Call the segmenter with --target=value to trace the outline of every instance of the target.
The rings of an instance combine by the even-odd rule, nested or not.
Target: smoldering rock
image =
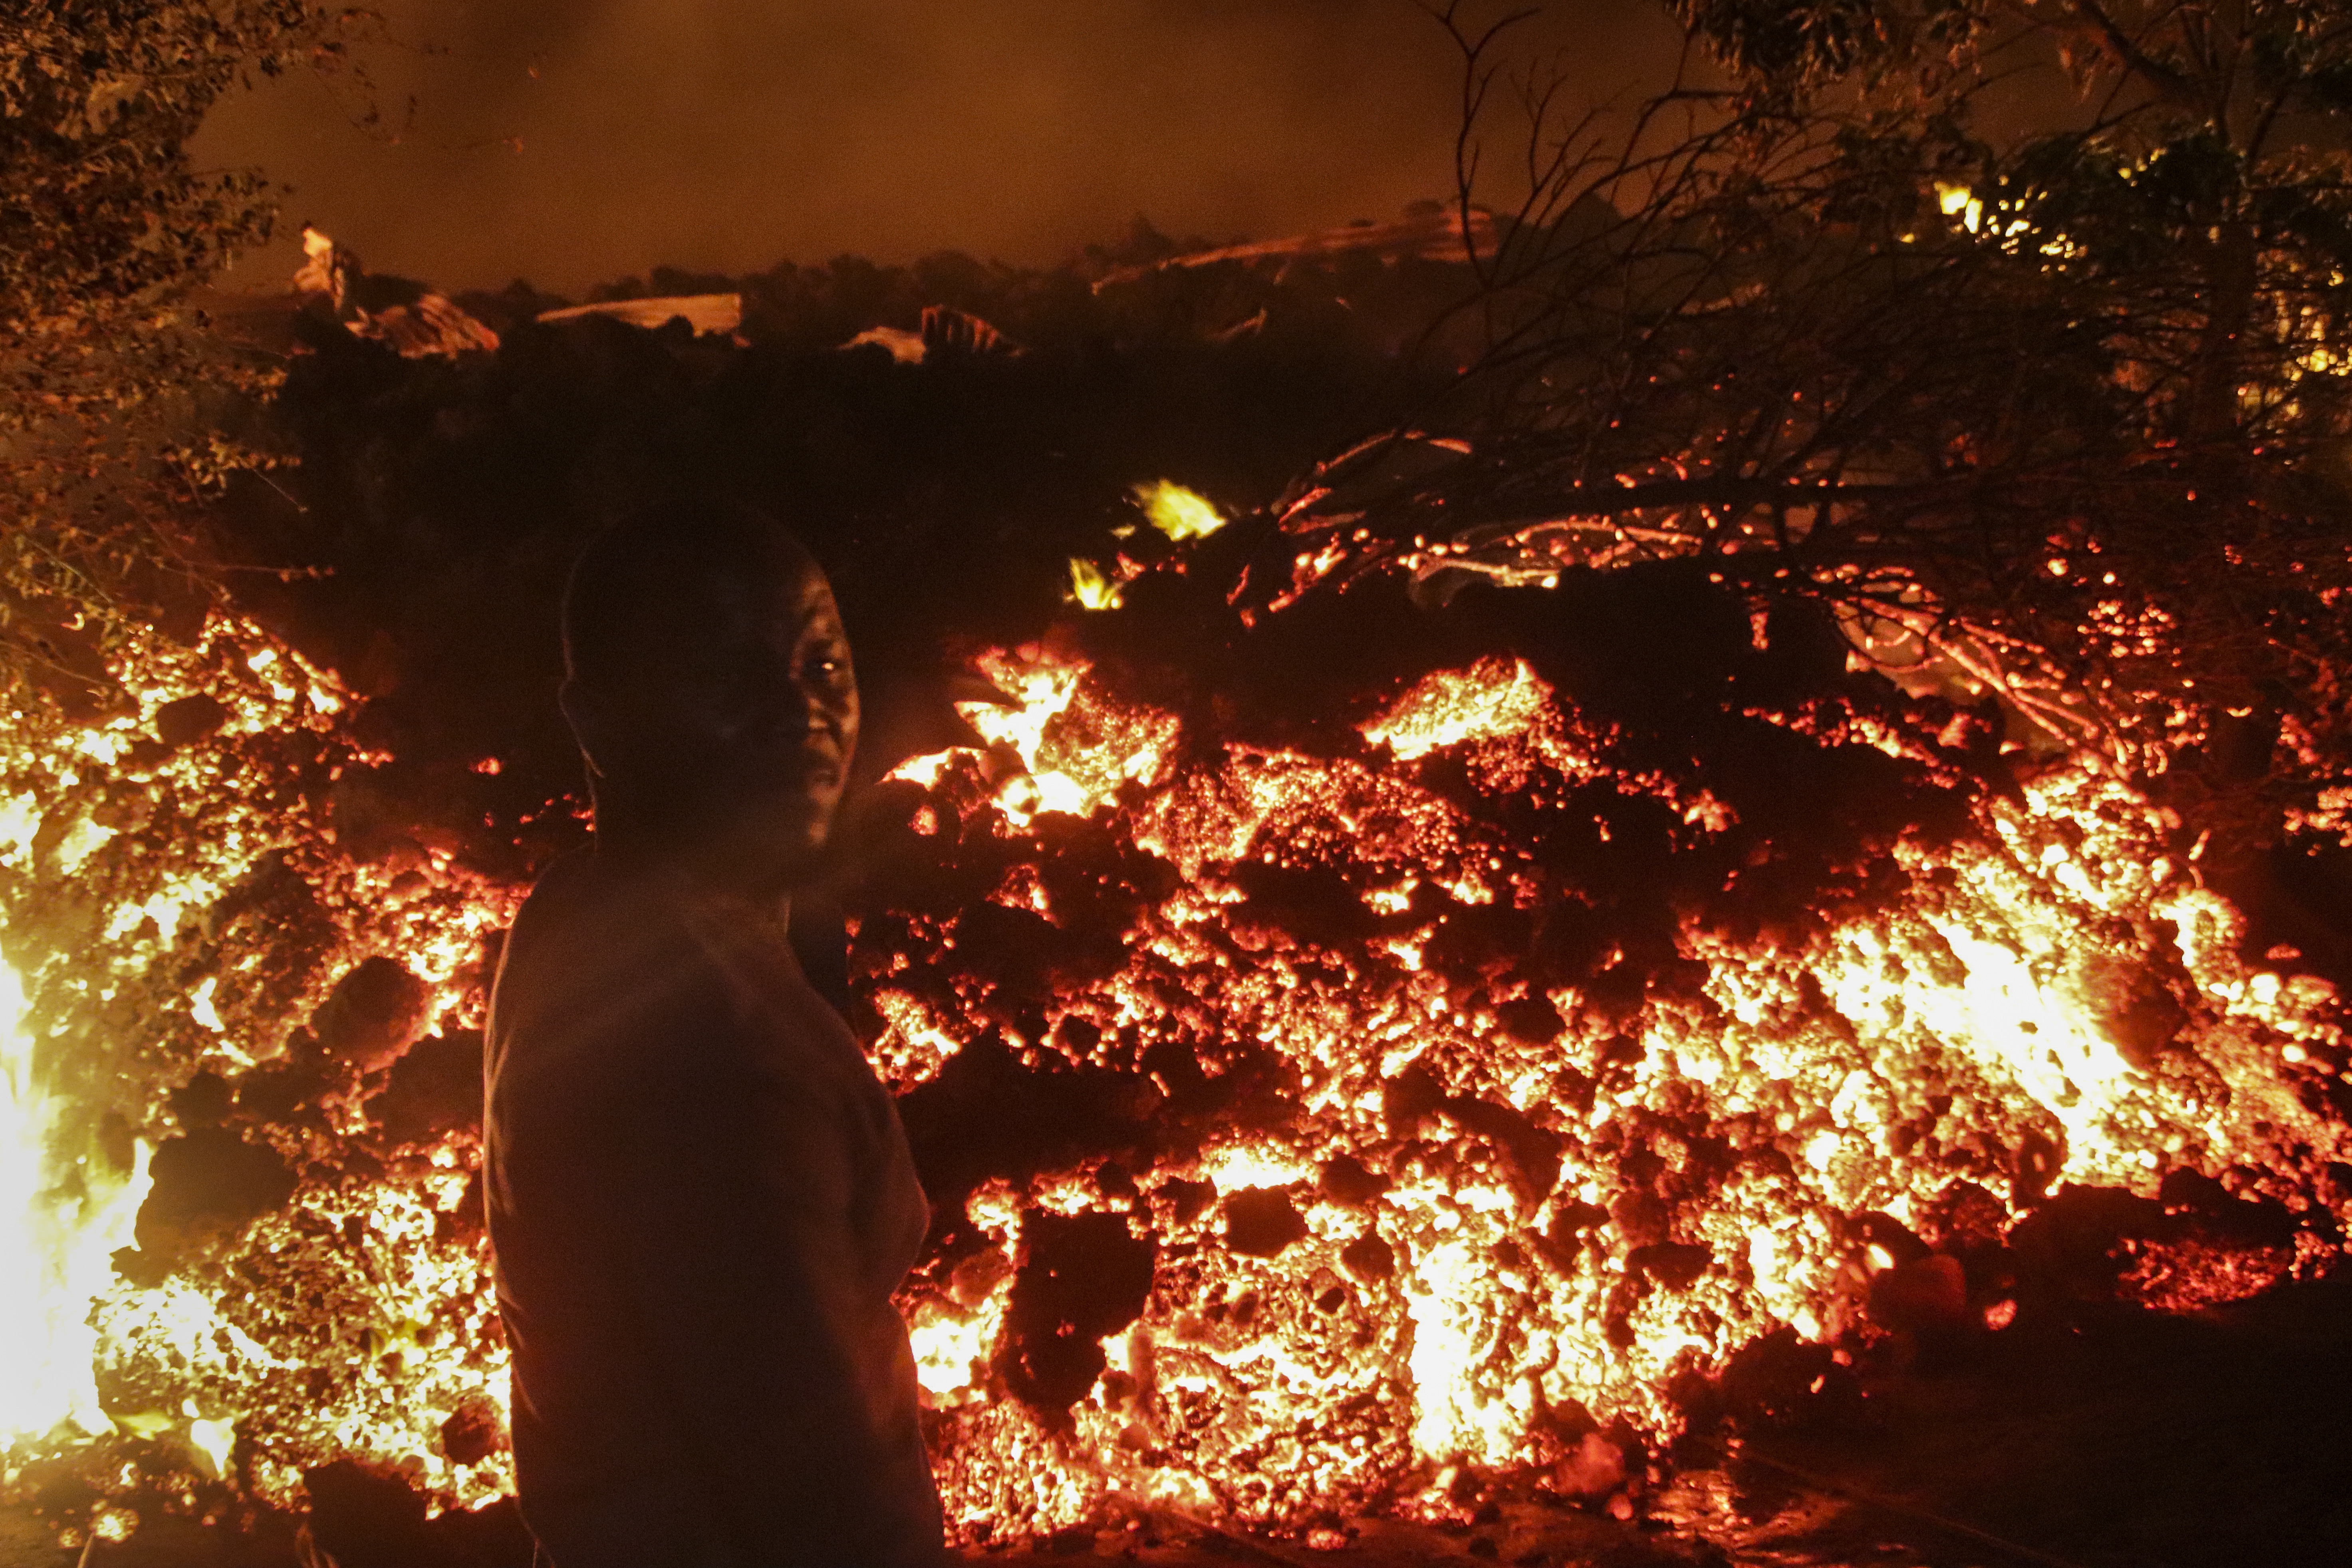
[[[287,1204],[295,1191],[295,1174],[273,1150],[249,1142],[226,1127],[196,1127],[159,1145],[149,1166],[152,1185],[136,1217],[134,1232],[140,1254],[166,1269],[195,1252],[234,1238],[257,1218]]]
[[[450,1208],[436,1212],[435,1218],[436,1240],[443,1244],[471,1245],[485,1234],[487,1224],[486,1203],[482,1171],[477,1166],[456,1203]]]
[[[1192,1224],[1216,1198],[1214,1184],[1206,1180],[1196,1182],[1175,1177],[1160,1182],[1153,1194],[1164,1203],[1174,1224],[1183,1226]]]
[[[1536,1125],[1528,1116],[1509,1106],[1466,1095],[1447,1097],[1440,1106],[1444,1115],[1465,1132],[1485,1139],[1498,1152],[1507,1179],[1524,1207],[1533,1209],[1557,1186],[1562,1168],[1561,1142],[1558,1135]]]
[[[1273,1258],[1292,1245],[1307,1238],[1310,1231],[1303,1216],[1299,1215],[1286,1188],[1245,1188],[1228,1196],[1223,1206],[1225,1245],[1230,1251],[1250,1257]]]
[[[1368,1233],[1348,1243],[1339,1253],[1341,1265],[1359,1281],[1369,1284],[1382,1282],[1393,1277],[1396,1267],[1394,1249],[1377,1234]]]
[[[1115,932],[1074,933],[1032,911],[982,900],[960,914],[952,939],[968,971],[989,979],[1011,1006],[1043,1007],[1066,989],[1114,973],[1125,955]]]
[[[1687,1291],[1715,1262],[1710,1249],[1697,1244],[1664,1242],[1634,1247],[1627,1256],[1628,1271],[1638,1271],[1644,1279],[1673,1291]]]
[[[1440,1110],[1445,1099],[1444,1089],[1426,1068],[1416,1062],[1383,1080],[1381,1090],[1382,1116],[1390,1137],[1401,1142],[1417,1137],[1423,1124]]]
[[[1834,1395],[1852,1393],[1852,1374],[1836,1363],[1832,1346],[1801,1340],[1793,1330],[1783,1326],[1738,1350],[1708,1388],[1707,1408],[1691,1413],[1726,1420],[1750,1432],[1793,1428],[1822,1419],[1839,1401]]]
[[[1566,1497],[1591,1499],[1604,1498],[1616,1491],[1626,1480],[1624,1453],[1597,1429],[1583,1433],[1575,1446],[1551,1468],[1546,1478],[1550,1489]]]
[[[1339,1155],[1326,1161],[1318,1169],[1317,1189],[1330,1201],[1362,1209],[1383,1193],[1393,1184],[1390,1176],[1370,1170],[1352,1156]]]
[[[463,1030],[420,1038],[393,1063],[383,1089],[368,1101],[367,1110],[388,1144],[418,1143],[479,1126],[482,1109],[483,1038],[478,1031]]]
[[[1872,1210],[1854,1215],[1850,1221],[1853,1231],[1866,1244],[1883,1248],[1894,1264],[1900,1265],[1917,1261],[1927,1257],[1932,1249],[1927,1243],[1907,1226],[1883,1211]]]
[[[166,1108],[175,1121],[186,1129],[217,1126],[227,1120],[236,1108],[236,1095],[226,1079],[208,1068],[193,1075],[188,1082],[166,1096]]]
[[[176,750],[196,743],[219,731],[230,715],[226,706],[209,695],[196,693],[163,704],[156,711],[152,724],[155,733],[164,746]]]
[[[363,961],[339,981],[310,1021],[321,1045],[331,1056],[357,1067],[364,1074],[388,1067],[415,1038],[425,1022],[431,1001],[431,989],[404,963],[378,955]]]
[[[2084,1186],[2069,1183],[2011,1228],[2008,1239],[2021,1264],[2021,1305],[2069,1315],[2084,1308],[2112,1304],[2116,1299],[2116,1282],[2128,1265],[2126,1243],[2160,1233],[2166,1228],[2160,1204],[2117,1190]]]
[[[1140,1316],[1152,1282],[1158,1250],[1152,1239],[1133,1237],[1125,1215],[1107,1212],[1066,1215],[1034,1212],[1023,1219],[1021,1255],[1008,1305],[1008,1331],[1001,1366],[1015,1394],[1051,1421],[1065,1418],[1071,1405],[1087,1393],[1108,1363],[1099,1341],[1129,1326]]]
[[[255,1123],[288,1125],[307,1121],[317,1123],[321,1101],[345,1088],[346,1070],[327,1056],[314,1034],[305,1027],[290,1031],[282,1055],[241,1076],[236,1086],[236,1116]]]
[[[1555,1004],[1543,995],[1534,994],[1501,1005],[1496,1009],[1497,1022],[1507,1035],[1524,1043],[1544,1045],[1556,1041],[1565,1027],[1565,1020]]]
[[[1969,1258],[2000,1249],[2011,1213],[1997,1196],[1978,1183],[1957,1178],[1947,1184],[1920,1213],[1919,1223],[1925,1240],[1935,1249],[1968,1261]]]
[[[475,1465],[507,1446],[507,1430],[495,1403],[487,1396],[475,1396],[464,1400],[440,1427],[439,1437],[442,1453],[454,1463],[462,1466]]]
[[[2095,1027],[2131,1065],[2143,1070],[2151,1069],[2189,1023],[2191,1015],[2178,993],[2189,987],[2185,972],[2176,980],[2153,959],[2143,960],[2118,953],[2096,952],[2085,958],[2074,979],[2074,987],[2089,1009]],[[2177,957],[2169,967],[2179,970]]]
[[[1951,1257],[1935,1254],[1881,1270],[1871,1279],[1867,1302],[1873,1320],[1888,1328],[1912,1333],[1948,1332],[1962,1328],[1969,1321],[1969,1288],[1962,1264]]]
[[[898,1107],[925,1189],[940,1210],[956,1211],[971,1189],[993,1175],[1022,1181],[1042,1170],[1064,1168],[1091,1155],[1118,1155],[1139,1149],[1151,1138],[1151,1113],[1160,1099],[1147,1078],[1097,1068],[1056,1067],[1058,1057],[1033,1068],[1015,1058],[1000,1037],[992,1034],[966,1044],[928,1081],[901,1097]]]
[[[456,1568],[530,1568],[535,1561],[535,1546],[513,1497],[502,1497],[473,1510],[450,1509],[426,1522],[425,1533],[436,1560]]]

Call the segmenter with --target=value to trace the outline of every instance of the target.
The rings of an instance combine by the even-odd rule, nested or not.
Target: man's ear
[[[592,778],[602,778],[606,773],[604,762],[607,755],[608,721],[596,694],[572,679],[566,679],[558,689],[558,702],[586,763],[587,770]]]

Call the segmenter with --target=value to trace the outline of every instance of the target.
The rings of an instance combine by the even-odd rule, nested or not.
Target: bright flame
[[[1972,233],[1979,232],[1982,222],[1983,204],[1968,186],[1938,182],[1936,187],[1940,212],[1948,217],[1958,217],[1967,230]]]
[[[52,1152],[68,1107],[45,1090],[35,1070],[35,1042],[24,1025],[25,995],[16,971],[0,959],[0,1258],[10,1260],[0,1279],[0,1439],[39,1439],[66,1426],[93,1435],[110,1429],[100,1405],[93,1370],[98,1337],[88,1322],[93,1300],[112,1283],[111,1254],[131,1242],[133,1221],[145,1194],[148,1148],[139,1144],[133,1171],[127,1181],[95,1171],[88,1155],[58,1172]]]
[[[1388,745],[1400,761],[1413,761],[1433,751],[1472,741],[1498,740],[1532,731],[1548,717],[1552,693],[1524,659],[1492,659],[1464,671],[1438,673],[1420,682],[1362,731],[1369,743]]]
[[[1131,493],[1144,510],[1151,525],[1173,542],[1209,535],[1225,525],[1226,520],[1205,497],[1184,486],[1164,479],[1136,486]]]
[[[1119,584],[1108,576],[1091,560],[1074,556],[1068,563],[1072,583],[1071,598],[1083,608],[1092,612],[1118,608],[1122,601]]]
[[[236,1437],[233,1422],[224,1419],[216,1420],[199,1418],[190,1421],[189,1435],[190,1445],[207,1460],[215,1475],[226,1475]]]

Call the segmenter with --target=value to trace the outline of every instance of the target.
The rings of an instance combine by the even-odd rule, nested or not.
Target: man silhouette
[[[594,800],[594,845],[551,866],[524,904],[506,945],[489,1008],[484,1176],[499,1298],[513,1356],[513,1434],[522,1515],[553,1568],[895,1568],[943,1562],[940,1512],[920,1435],[913,1361],[891,1294],[917,1257],[929,1217],[892,1102],[839,1017],[807,984],[786,942],[790,890],[815,867],[840,798],[859,725],[856,687],[830,586],[808,554],[769,518],[738,505],[672,504],[633,516],[590,544],[574,569],[565,601],[562,708],[586,760]]]

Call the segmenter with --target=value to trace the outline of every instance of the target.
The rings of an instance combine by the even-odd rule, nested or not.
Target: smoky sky
[[[1412,0],[379,0],[385,37],[364,51],[370,86],[298,72],[220,105],[195,144],[207,167],[256,167],[290,190],[279,240],[232,274],[237,286],[274,287],[294,265],[293,234],[308,219],[359,252],[370,267],[457,287],[496,287],[518,276],[564,291],[663,264],[732,274],[852,252],[893,261],[947,247],[1019,263],[1049,264],[1116,234],[1139,213],[1175,236],[1266,237],[1399,212],[1409,201],[1449,193],[1460,68],[1450,44]],[[1512,36],[1516,59],[1559,58],[1583,99],[1630,98],[1671,76],[1681,37],[1657,0],[1557,0]]]

